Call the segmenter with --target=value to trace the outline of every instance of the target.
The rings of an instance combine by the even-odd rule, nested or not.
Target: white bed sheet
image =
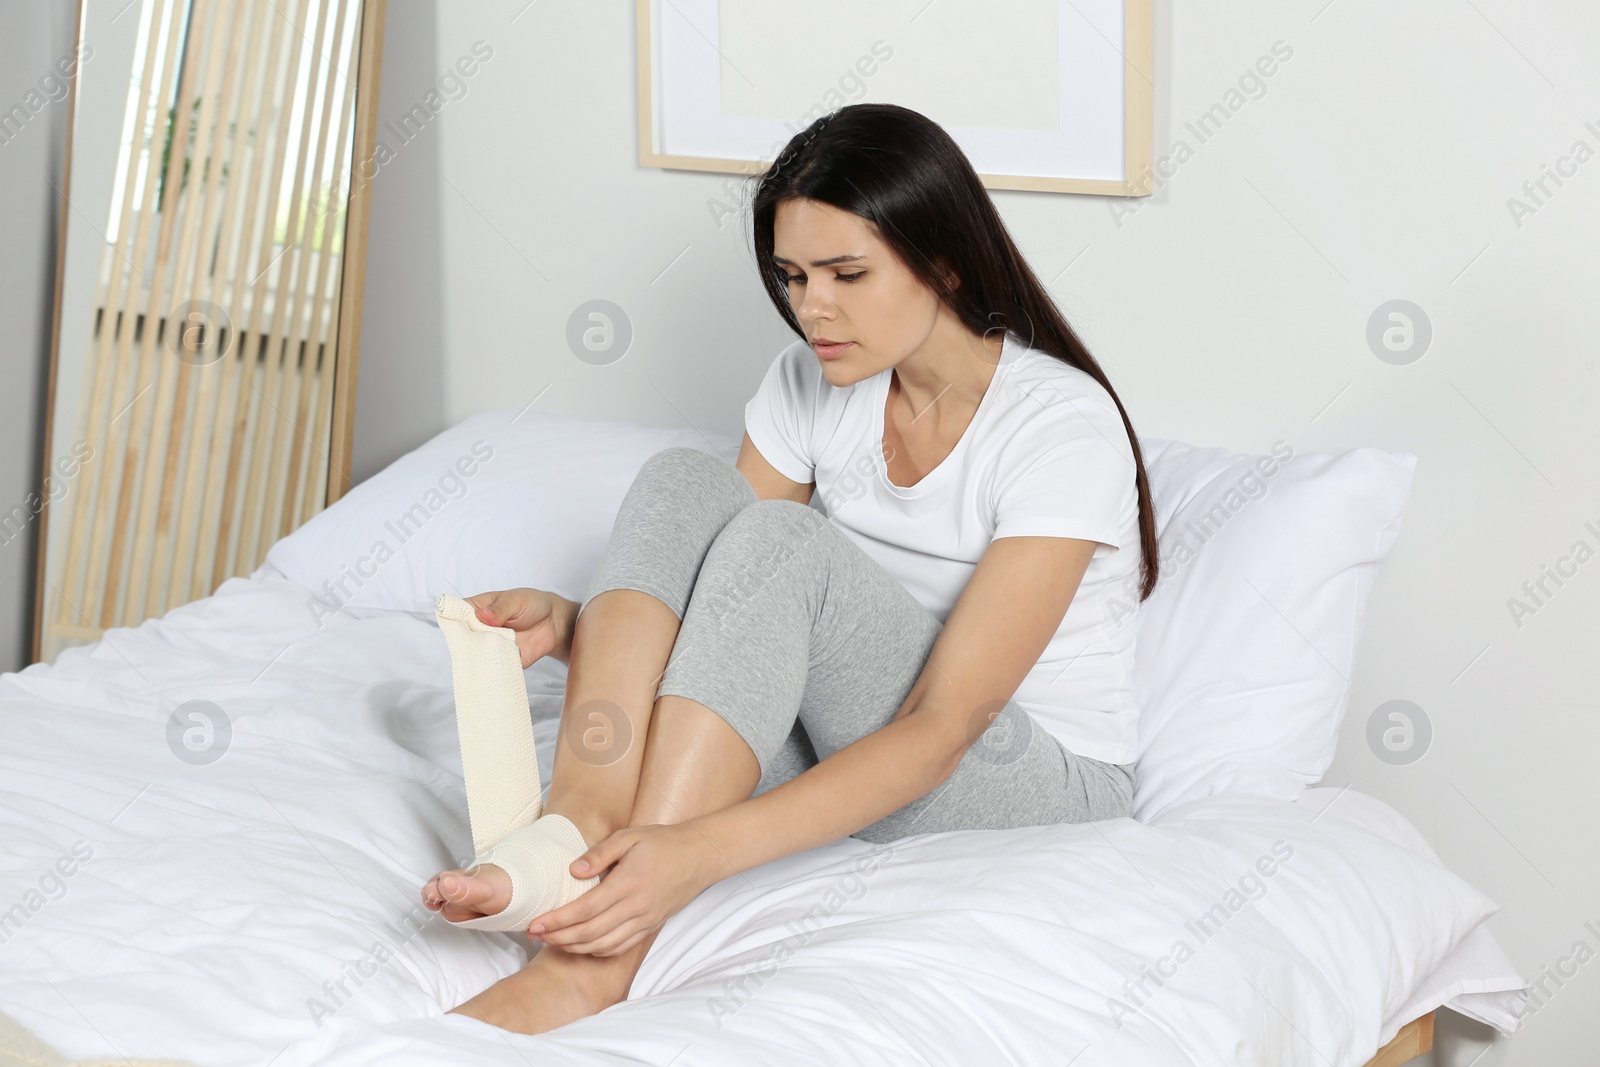
[[[424,879],[470,854],[445,645],[432,620],[389,611],[316,620],[302,588],[265,568],[203,600],[0,680],[7,743],[1,751],[0,1005],[67,1056],[181,1057],[205,1067],[251,1064],[758,1063],[1360,1065],[1405,1021],[1445,1001],[1511,1033],[1518,976],[1483,925],[1494,904],[1436,863],[1419,833],[1390,808],[1353,790],[1313,789],[1297,803],[1224,795],[1186,805],[1147,826],[1131,820],[986,833],[926,835],[876,849],[852,839],[782,860],[714,886],[668,923],[625,1004],[547,1036],[517,1036],[444,1012],[523,963],[523,941],[428,922],[417,893]],[[227,753],[207,766],[184,761],[168,743],[168,716],[188,700],[213,701],[232,724]],[[1293,855],[1260,879],[1263,895],[1225,917],[1203,943],[1190,925],[1278,845]],[[528,672],[537,715],[559,706],[558,682]],[[1173,973],[1130,994],[1143,968]]]

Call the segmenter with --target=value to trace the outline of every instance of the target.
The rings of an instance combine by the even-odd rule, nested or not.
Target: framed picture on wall
[[[765,0],[637,0],[641,165],[750,175],[764,170],[790,138],[817,117],[850,103],[879,102],[908,106],[941,124],[967,154],[987,188],[1129,196],[1147,195],[1152,145],[1151,0],[1014,0],[1002,5],[899,0],[806,0],[803,16]]]

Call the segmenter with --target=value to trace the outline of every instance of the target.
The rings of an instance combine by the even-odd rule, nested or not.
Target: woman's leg
[[[725,524],[701,565],[659,688],[630,823],[674,823],[725,807],[800,773],[806,766],[890,722],[918,677],[941,626],[900,584],[820,514],[794,502],[770,501],[747,505]],[[982,735],[945,784],[855,835],[874,842],[939,830],[1035,825],[1128,815],[1132,795],[1127,771],[1070,754],[1009,700],[1001,709],[974,708],[973,733]],[[529,1033],[551,1028],[623,999],[653,938],[616,957],[587,957],[546,946],[531,966],[463,1007],[495,1024]],[[493,1005],[475,1004],[493,992],[501,995]]]
[[[590,846],[630,821],[656,689],[703,560],[718,533],[737,512],[758,498],[746,479],[733,465],[692,448],[669,448],[647,458],[624,496],[605,550],[581,605],[574,631],[553,772],[543,810],[569,818]],[[445,917],[453,922],[500,911],[510,898],[510,878],[491,863],[470,872],[443,872],[437,882]]]
[[[821,759],[891,722],[921,673],[943,626],[903,585],[822,514],[789,501],[762,501],[739,512],[712,547],[659,692],[690,698],[723,715],[757,754],[768,787],[793,775],[773,767],[791,723],[798,722]],[[853,835],[865,841],[888,841],[914,833],[1043,825],[1129,816],[1133,802],[1131,767],[1111,765],[1070,752],[1013,700],[971,709],[969,734],[977,740],[943,784]],[[719,558],[724,549],[747,565],[725,565]]]
[[[786,501],[763,501],[742,510],[721,532],[707,558],[659,690],[716,711],[748,743],[762,770],[762,786],[768,788],[799,772],[785,765],[791,730],[797,723],[822,759],[892,721],[918,678],[942,626],[900,583],[836,526],[812,508]],[[854,835],[878,843],[915,833],[1052,824],[1127,816],[1131,809],[1131,769],[1091,760],[1068,751],[1014,701],[974,707],[968,719],[975,742],[951,776],[939,787]]]
[[[778,783],[892,720],[920,673],[941,626],[899,583],[819,513],[792,501],[763,501],[744,508],[721,530],[704,562],[658,692],[631,824],[674,823],[727,807]],[[855,835],[874,842],[940,830],[1013,827],[1129,815],[1132,779],[1126,771],[1069,753],[1016,704],[1009,703],[973,709],[973,732],[982,734],[945,784]],[[527,972],[522,994],[546,1007],[536,1028],[550,1028],[623,1000],[652,942],[654,935],[616,957],[591,957],[547,945]]]
[[[656,691],[705,556],[721,529],[737,512],[758,499],[745,477],[730,464],[693,449],[673,447],[647,459],[623,500],[605,553],[586,593],[575,628],[554,770],[544,810],[570,818],[591,846],[633,820],[646,751],[658,746],[675,756],[651,761],[655,776],[671,775],[674,763],[681,778],[671,789],[683,804],[722,807],[750,793],[751,783],[744,780],[755,765],[747,746],[715,716],[653,715]],[[498,983],[453,1010],[519,1032],[538,1032],[589,1013],[626,996],[626,984],[613,994],[617,967],[546,947],[527,969]],[[464,899],[481,903],[487,890],[474,878]],[[477,907],[450,908],[451,920],[477,914]],[[494,880],[498,895],[509,894],[509,881]],[[649,792],[661,802],[658,786]]]
[[[646,462],[624,500],[605,553],[585,595],[575,629],[564,700],[561,732],[546,810],[565,815],[577,825],[591,845],[630,823],[652,730],[657,689],[703,563],[718,534],[737,513],[757,500],[754,490],[735,466],[701,451],[683,447],[664,450]]]

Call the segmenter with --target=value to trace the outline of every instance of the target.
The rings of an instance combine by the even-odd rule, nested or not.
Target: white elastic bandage
[[[557,814],[541,815],[541,784],[520,655],[512,629],[485,625],[469,602],[447,593],[437,597],[435,612],[450,651],[457,724],[476,864],[492,863],[506,871],[512,882],[512,901],[497,914],[451,923],[457,927],[491,930],[523,930],[538,915],[567,903],[598,882],[598,878],[574,879],[568,865],[589,849],[572,822]]]

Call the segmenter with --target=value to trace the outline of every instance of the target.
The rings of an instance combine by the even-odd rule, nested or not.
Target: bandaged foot
[[[440,594],[434,610],[450,651],[458,733],[475,855],[473,866],[455,877],[469,879],[480,873],[475,868],[491,864],[505,872],[511,881],[510,900],[499,912],[449,923],[464,928],[505,931],[525,930],[534,917],[571,901],[598,882],[598,878],[577,879],[570,876],[570,864],[589,849],[575,824],[559,814],[541,815],[541,785],[520,655],[512,629],[483,624],[471,603],[450,594]],[[445,900],[436,878],[423,893],[430,906]]]
[[[455,921],[451,925],[473,929],[502,930],[525,930],[535,917],[569,902],[599,880],[595,878],[580,880],[570,876],[569,865],[589,849],[574,823],[557,814],[548,814],[528,825],[513,831],[474,860],[474,866],[462,873],[466,878],[478,875],[481,867],[491,864],[507,873],[511,884],[509,900],[501,911],[478,918]],[[493,907],[499,898],[497,894],[474,907]]]

